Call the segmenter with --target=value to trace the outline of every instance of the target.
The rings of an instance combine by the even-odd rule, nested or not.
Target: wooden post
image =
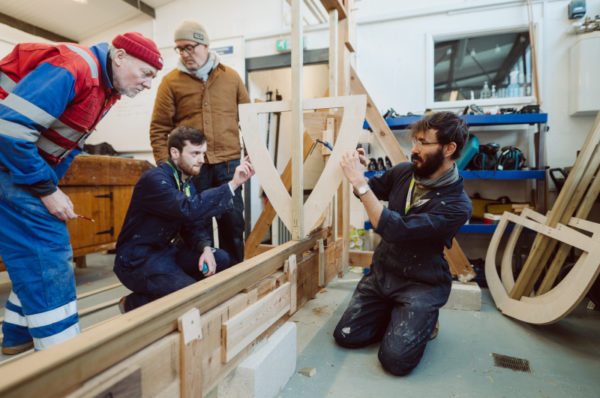
[[[325,284],[325,266],[326,268],[325,260],[325,256],[324,243],[323,239],[319,239],[318,241],[319,255],[319,286],[324,288]]]
[[[296,254],[292,254],[286,262],[288,266],[287,272],[288,276],[288,280],[290,284],[290,304],[289,315],[293,315],[297,309],[297,279],[298,275],[297,270]]]
[[[291,41],[292,49],[291,53],[292,85],[292,137],[291,141],[292,167],[292,239],[297,240],[304,238],[303,193],[303,159],[301,150],[302,146],[303,120],[303,113],[302,102],[303,94],[302,89],[303,77],[303,48],[302,37],[303,33],[302,20],[302,0],[292,0],[292,34]]]
[[[180,333],[180,361],[181,367],[180,371],[181,379],[181,397],[202,397],[202,375],[201,356],[199,350],[200,342],[202,338],[202,330],[200,320],[200,312],[195,307],[178,318],[178,329]]]

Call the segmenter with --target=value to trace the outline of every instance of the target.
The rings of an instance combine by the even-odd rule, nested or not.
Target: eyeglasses
[[[179,54],[181,55],[184,52],[188,52],[186,53],[191,54],[200,43],[195,43],[197,44],[190,44],[186,45],[183,47],[174,47],[174,51]]]
[[[441,143],[437,142],[428,142],[422,141],[415,139],[412,140],[413,145],[420,149],[422,149],[424,146],[433,145],[437,144],[442,145]]]

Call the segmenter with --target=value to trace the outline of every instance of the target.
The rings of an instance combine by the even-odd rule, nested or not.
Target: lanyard
[[[408,191],[406,200],[405,209],[405,214],[407,214],[411,207],[412,197],[413,192],[415,183],[415,180],[412,176]]]
[[[175,180],[179,191],[182,191],[181,184],[179,179],[179,175],[176,170],[174,166],[172,165],[170,161],[167,161],[167,164],[172,168],[174,177]],[[191,195],[189,184],[190,183],[186,183],[184,187],[184,191],[187,197],[190,197]]]

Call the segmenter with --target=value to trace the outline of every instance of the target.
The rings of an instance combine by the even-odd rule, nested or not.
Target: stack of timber
[[[544,324],[556,322],[568,314],[585,296],[600,272],[600,225],[586,220],[600,192],[600,113],[599,113],[576,161],[574,166],[548,215],[544,216],[526,208],[520,216],[504,213],[490,243],[486,258],[486,279],[496,305],[504,314],[529,323]],[[512,264],[512,255],[523,227],[536,231],[537,235],[525,264],[515,281]],[[504,249],[500,279],[496,266],[496,255],[504,232],[510,222],[516,225]],[[579,249],[582,253],[571,270],[558,284],[557,278],[572,247]]]
[[[323,228],[304,239],[280,245],[200,282],[127,313],[91,327],[75,338],[45,350],[21,357],[0,365],[0,397],[25,397],[36,396],[53,397],[114,396],[124,391],[143,397],[201,396],[211,391],[247,356],[258,341],[269,335],[299,307],[319,292],[320,266],[325,284],[339,272],[340,262],[327,262],[327,257],[339,257],[338,245],[325,243],[334,241]]]

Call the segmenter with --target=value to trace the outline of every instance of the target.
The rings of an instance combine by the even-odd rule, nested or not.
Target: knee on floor
[[[352,334],[351,328],[348,326],[343,327],[339,325],[334,331],[333,336],[337,344],[345,348],[358,348],[363,347],[369,344],[371,342],[365,340],[363,337],[356,334]]]
[[[384,369],[394,375],[399,376],[403,376],[408,374],[417,366],[420,361],[420,357],[417,359],[412,358],[408,358],[404,356],[395,355],[380,349],[379,352],[378,357],[381,364]]]

